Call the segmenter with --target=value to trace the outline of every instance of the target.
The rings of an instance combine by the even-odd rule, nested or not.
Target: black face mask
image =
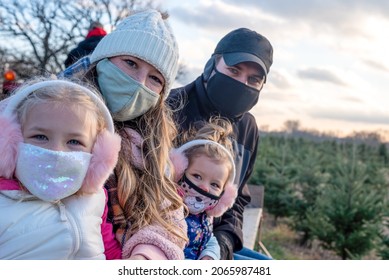
[[[219,112],[222,117],[226,117],[232,119],[240,117],[251,109],[258,101],[260,90],[248,86],[222,73],[218,72],[215,67],[216,73],[209,78],[207,85],[207,95],[214,108]]]

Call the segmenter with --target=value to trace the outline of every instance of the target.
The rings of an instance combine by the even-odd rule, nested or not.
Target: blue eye
[[[233,67],[229,67],[228,69],[231,74],[235,75],[239,74],[239,70]]]
[[[44,140],[48,140],[48,138],[44,135],[35,135],[33,136],[32,137],[32,138],[38,140],[43,141]]]
[[[201,176],[198,174],[192,174],[193,177],[199,180],[201,180]]]
[[[249,77],[248,82],[250,84],[256,86],[261,86],[263,84],[264,80],[264,78],[254,77]]]
[[[71,145],[82,145],[81,142],[77,141],[79,140],[71,139],[73,140],[69,140],[67,143]]]
[[[163,85],[163,82],[156,76],[150,76],[151,79],[155,82],[161,85]]]
[[[132,60],[125,60],[126,63],[131,67],[136,67],[136,63]]]

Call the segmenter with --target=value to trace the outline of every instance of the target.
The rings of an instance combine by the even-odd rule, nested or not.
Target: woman
[[[168,24],[157,10],[148,10],[131,15],[123,20],[114,31],[104,37],[91,55],[80,60],[62,73],[62,75],[81,77],[96,85],[100,90],[115,121],[115,126],[122,138],[122,147],[115,173],[107,182],[110,212],[116,236],[122,246],[122,257],[133,259],[183,259],[183,249],[187,240],[182,201],[177,193],[176,187],[169,174],[172,169],[168,157],[172,141],[177,133],[169,111],[165,106],[165,100],[175,78],[178,66],[178,48],[174,37]]]

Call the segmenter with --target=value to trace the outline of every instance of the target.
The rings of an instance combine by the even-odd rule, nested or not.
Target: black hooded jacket
[[[232,208],[226,212],[223,216],[214,220],[214,233],[218,241],[221,248],[221,259],[233,259],[233,251],[239,251],[243,246],[243,234],[242,229],[244,208],[251,200],[248,188],[246,184],[253,170],[256,157],[259,137],[259,131],[254,116],[249,113],[245,113],[238,119],[230,120],[233,126],[234,136],[233,145],[235,154],[236,174],[235,183],[239,186],[238,196]],[[191,125],[198,121],[208,121],[211,116],[219,116],[208,99],[205,90],[201,75],[193,82],[182,88],[173,89],[170,94],[167,101],[170,106],[174,109],[180,108],[174,111],[174,115],[176,123],[180,131],[186,131]]]

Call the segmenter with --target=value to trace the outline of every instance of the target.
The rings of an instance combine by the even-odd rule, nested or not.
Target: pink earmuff
[[[189,162],[188,163],[188,158],[184,155],[183,151],[182,151],[178,149],[172,149],[169,154],[169,157],[173,165],[174,169],[174,181],[177,182],[180,180],[188,166]]]
[[[118,160],[118,155],[120,150],[121,144],[121,138],[118,134],[114,133],[104,130],[98,135],[94,146],[92,152],[92,158],[90,162],[89,167],[82,186],[81,191],[85,193],[91,193],[95,192],[104,185],[105,182],[113,171],[115,167]]]
[[[0,115],[0,132],[1,130],[0,139],[0,154],[2,158],[0,162],[0,177],[8,179],[12,178],[15,170],[17,157],[18,153],[18,143],[23,142],[23,138],[20,126],[17,122],[15,117],[10,118]]]

